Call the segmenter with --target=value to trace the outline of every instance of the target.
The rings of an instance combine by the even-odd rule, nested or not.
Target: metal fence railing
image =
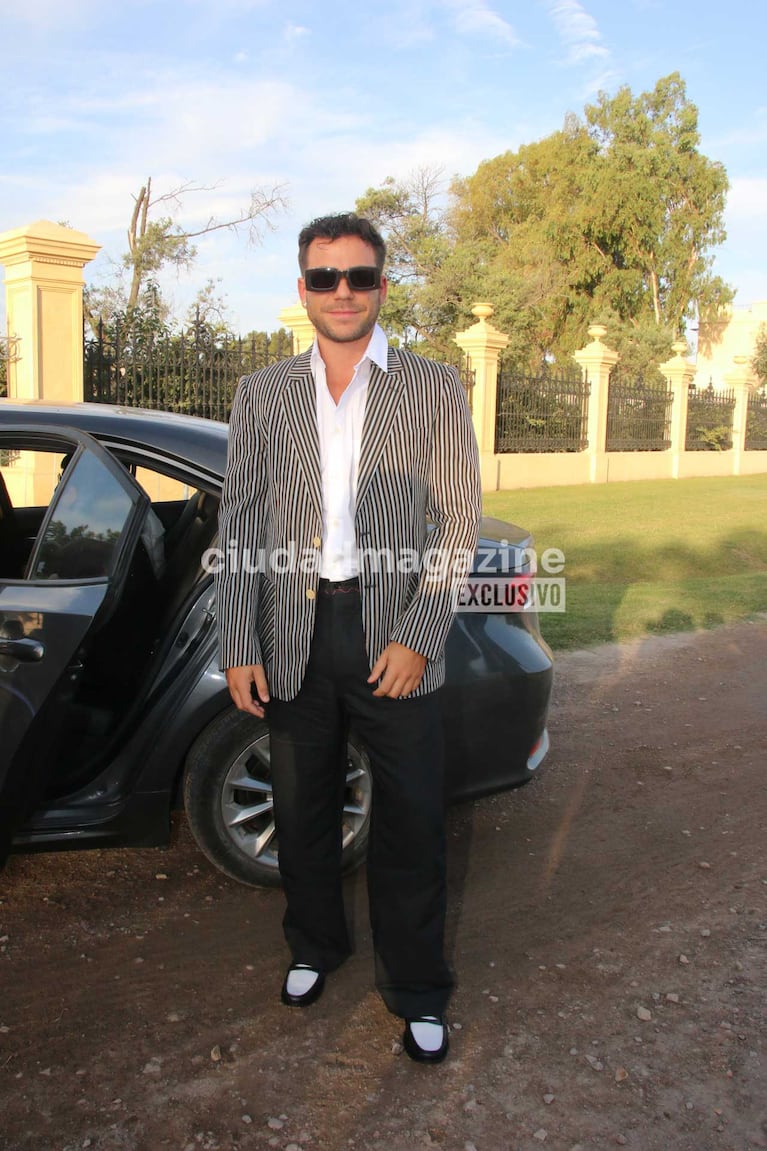
[[[671,446],[670,433],[673,392],[666,384],[648,383],[641,378],[633,379],[624,377],[614,369],[610,376],[608,393],[606,451],[665,451]]]
[[[751,392],[748,397],[747,415],[744,448],[748,450],[767,450],[767,386],[763,386],[759,391]]]
[[[733,389],[715,390],[711,381],[706,388],[698,389],[694,384],[690,386],[688,396],[688,407],[685,446],[685,451],[728,450],[732,448],[733,417],[735,406],[735,397]]]
[[[495,451],[502,453],[579,452],[588,446],[587,431],[589,386],[578,368],[544,369],[536,373],[501,364],[499,372],[497,389]]]
[[[8,398],[8,365],[16,359],[18,352],[19,339],[15,337],[0,337],[0,399]],[[0,467],[6,467],[14,463],[19,457],[19,452],[10,450],[0,449]]]
[[[20,342],[18,337],[0,337],[0,398],[6,398],[8,395],[8,374],[9,364],[13,362],[18,356],[18,347]]]
[[[292,338],[282,330],[270,338],[264,333],[255,333],[249,337],[221,339],[212,337],[207,329],[196,327],[178,335],[147,336],[128,330],[107,334],[102,326],[94,339],[86,337],[84,345],[84,399],[92,401],[166,410],[227,421],[237,384],[242,376],[292,354]]]
[[[462,354],[460,361],[456,362],[455,365],[459,372],[460,379],[466,393],[470,410],[473,412],[473,395],[476,378],[476,371],[472,368],[470,357],[466,354]]]

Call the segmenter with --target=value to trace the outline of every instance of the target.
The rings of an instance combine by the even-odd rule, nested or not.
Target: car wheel
[[[228,709],[214,720],[195,741],[187,757],[184,780],[184,803],[189,824],[196,841],[206,856],[228,876],[248,885],[277,885],[280,881],[278,866],[278,844],[274,821],[268,727],[265,722],[233,709]],[[368,756],[355,735],[349,737],[343,828],[343,867],[348,871],[359,865],[365,856],[369,828],[372,786]]]

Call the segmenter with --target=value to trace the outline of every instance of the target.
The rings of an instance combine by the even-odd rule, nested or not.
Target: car
[[[279,883],[278,844],[272,811],[268,723],[234,709],[218,662],[213,566],[228,430],[225,423],[171,413],[86,403],[61,405],[0,399],[0,864],[15,850],[167,844],[174,809],[183,805],[192,832],[205,855],[228,876],[249,885]],[[530,605],[524,610],[459,610],[447,642],[443,707],[446,736],[448,800],[465,800],[523,784],[534,775],[549,746],[546,724],[553,678],[552,658]],[[353,731],[349,733],[344,825],[344,866],[350,870],[364,859],[373,790],[366,748]],[[504,584],[533,578],[530,534],[510,524],[485,518],[477,557]]]

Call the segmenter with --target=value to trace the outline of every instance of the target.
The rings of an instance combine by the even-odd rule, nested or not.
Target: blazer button
[[[312,600],[316,599],[316,594],[315,590],[311,588],[306,588],[306,595],[307,599]]]
[[[320,548],[322,541],[320,536],[315,536],[312,541],[313,546],[316,548]]]

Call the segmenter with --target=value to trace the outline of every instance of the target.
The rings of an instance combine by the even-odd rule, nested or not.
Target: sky
[[[42,219],[69,223],[103,247],[84,274],[95,287],[110,281],[120,267],[134,196],[149,175],[158,194],[191,182],[203,189],[183,196],[176,219],[189,228],[239,213],[253,190],[280,187],[288,205],[263,230],[259,245],[224,230],[201,239],[193,271],[163,276],[162,287],[180,317],[209,279],[225,299],[234,331],[276,330],[281,309],[296,303],[296,235],[315,216],[353,208],[356,197],[390,177],[403,180],[420,167],[441,168],[445,190],[454,175],[472,175],[481,161],[549,135],[603,91],[612,94],[625,84],[637,95],[673,71],[679,71],[700,114],[701,150],[725,165],[731,183],[726,214],[728,238],[716,257],[716,271],[737,290],[736,306],[767,300],[767,86],[764,69],[767,5],[757,0],[502,0],[118,0],[0,0],[3,94],[0,107],[0,233]]]

